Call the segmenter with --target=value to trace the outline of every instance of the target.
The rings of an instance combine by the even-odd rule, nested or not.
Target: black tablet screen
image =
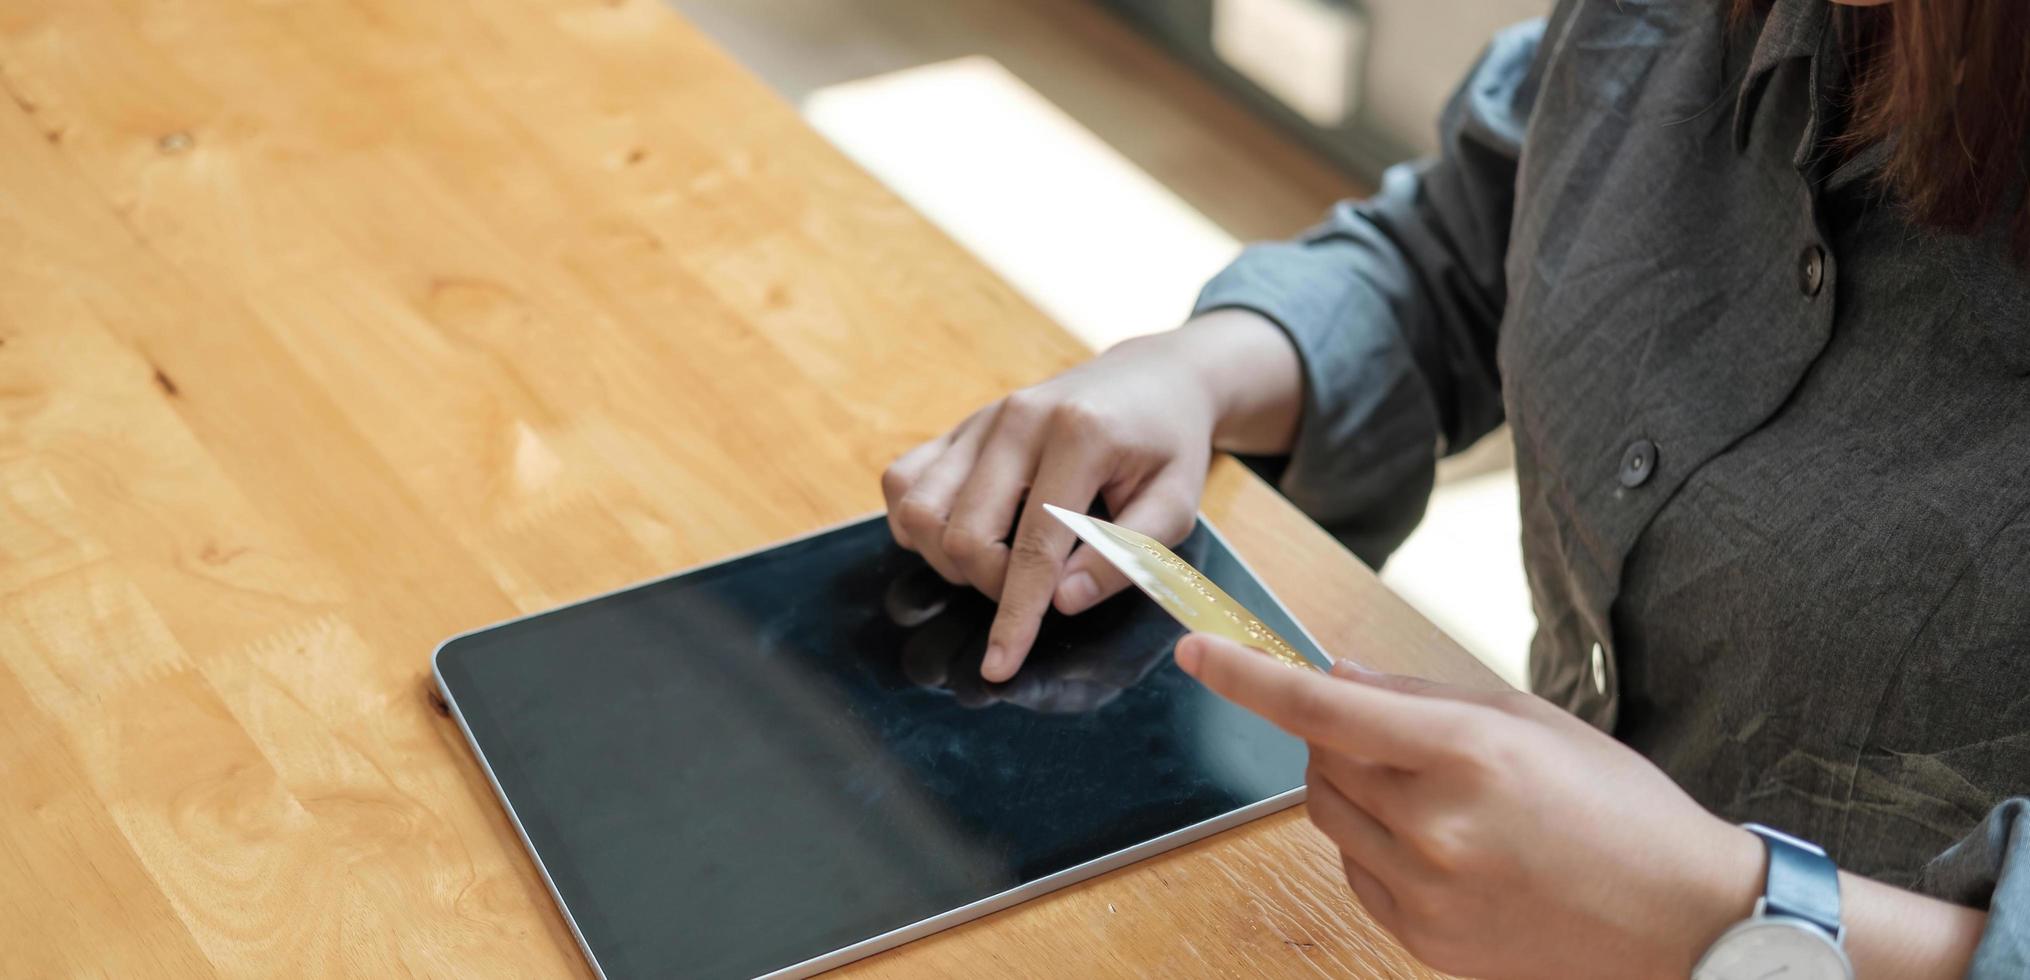
[[[1182,629],[1133,590],[1075,618],[1050,615],[1033,656],[1009,684],[986,685],[977,674],[993,606],[975,592],[948,587],[916,557],[897,548],[880,519],[449,641],[437,661],[451,695],[595,957],[609,976],[747,977],[782,969],[1280,794],[1302,784],[1303,745],[1207,692],[1176,668],[1168,655]],[[1324,659],[1219,541],[1201,525],[1178,551],[1315,660]]]

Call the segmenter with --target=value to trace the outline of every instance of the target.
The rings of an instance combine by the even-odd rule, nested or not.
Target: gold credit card
[[[1047,503],[1044,508],[1125,575],[1136,586],[1189,630],[1216,635],[1261,651],[1289,666],[1320,669],[1217,585],[1161,543],[1139,532]]]

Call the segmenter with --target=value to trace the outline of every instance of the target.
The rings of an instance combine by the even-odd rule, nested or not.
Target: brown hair
[[[1890,147],[1880,177],[1918,223],[1947,231],[1976,234],[2006,212],[2016,256],[2030,258],[2030,196],[2025,193],[2026,175],[2030,175],[2030,0],[1896,0],[1873,7],[1842,6],[1835,11],[1835,29],[1854,71],[1848,127],[1842,138],[1847,150],[1882,142]],[[1734,0],[1734,11],[1738,19],[1769,0]]]

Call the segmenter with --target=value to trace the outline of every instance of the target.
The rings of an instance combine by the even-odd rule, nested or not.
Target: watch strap
[[[1765,841],[1768,857],[1768,868],[1761,912],[1765,914],[1791,917],[1812,924],[1837,941],[1841,939],[1839,879],[1837,866],[1823,849],[1811,843],[1762,825],[1749,823],[1742,826]]]

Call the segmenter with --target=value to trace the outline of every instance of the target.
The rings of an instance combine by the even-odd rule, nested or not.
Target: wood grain
[[[787,107],[652,0],[67,0],[0,3],[0,420],[0,975],[553,975],[585,972],[568,933],[454,727],[426,698],[427,652],[448,634],[782,538],[876,508],[880,467],[988,398],[1071,365],[1086,352],[806,129]],[[860,972],[900,976],[1235,974],[1425,976],[1349,900],[1331,850],[1295,814],[1284,814],[860,964]],[[1497,683],[1259,482],[1221,463],[1206,508],[1326,643],[1387,668]]]

